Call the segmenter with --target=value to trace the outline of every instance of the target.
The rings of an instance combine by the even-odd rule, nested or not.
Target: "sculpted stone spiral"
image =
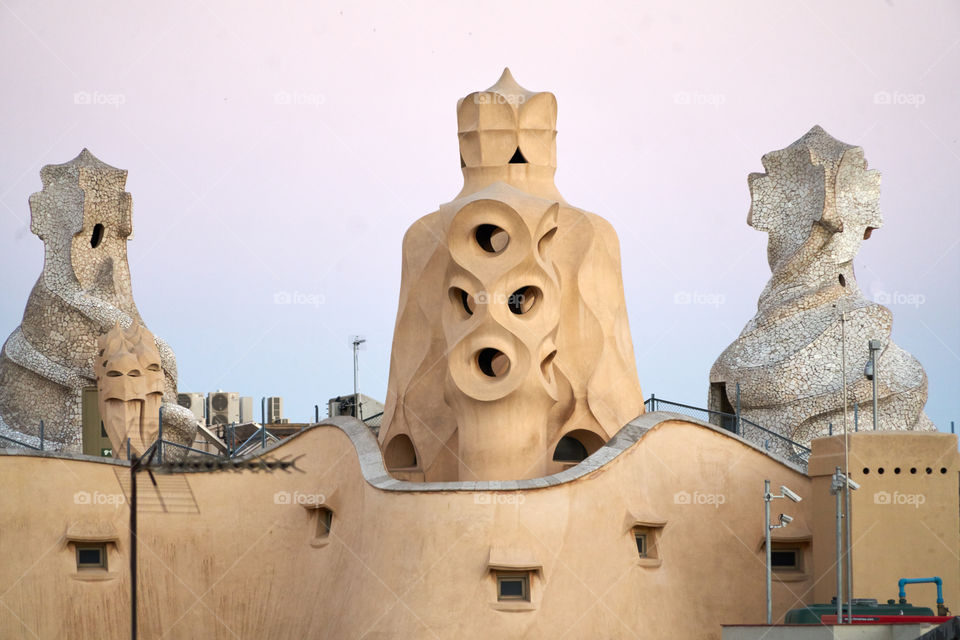
[[[853,406],[859,404],[861,428],[872,428],[872,384],[863,373],[869,356],[868,340],[880,340],[882,348],[878,358],[878,429],[933,430],[934,426],[922,411],[927,397],[927,378],[919,362],[890,340],[892,317],[890,310],[865,298],[858,286],[852,264],[862,242],[883,223],[879,207],[880,173],[868,169],[862,149],[837,141],[818,126],[787,148],[764,155],[762,160],[766,173],[748,176],[752,200],[747,224],[769,234],[768,261],[773,275],[760,296],[757,314],[716,361],[710,373],[710,409],[730,411],[735,402],[735,384],[740,383],[742,416],[803,444],[828,432],[830,422],[839,431],[843,415],[841,361],[841,312],[846,316],[846,379],[848,398],[848,428],[853,429]]]

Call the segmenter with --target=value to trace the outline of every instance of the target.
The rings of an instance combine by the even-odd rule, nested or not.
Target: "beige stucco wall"
[[[960,525],[957,439],[956,435],[933,433],[869,432],[849,434],[850,477],[862,487],[851,493],[854,598],[878,598],[881,602],[897,596],[897,579],[939,576],[943,579],[945,603],[955,611],[960,609],[960,539]],[[835,592],[835,501],[828,489],[836,466],[844,468],[843,435],[813,440],[809,473],[812,478],[815,514],[814,535],[821,544],[815,545],[815,565],[818,569],[814,593],[817,601],[828,602]],[[936,591],[933,585],[907,586],[907,597],[910,602],[935,608]]]
[[[299,456],[304,473],[263,475],[249,472],[187,475],[200,515],[140,513],[141,621],[143,637],[252,638],[413,638],[567,637],[720,638],[720,623],[763,620],[762,487],[766,476],[807,495],[806,477],[730,436],[702,426],[670,420],[661,424],[601,469],[569,483],[526,492],[384,491],[364,481],[354,445],[342,430],[328,426],[311,429],[277,447],[277,456]],[[9,552],[0,569],[0,584],[8,585],[0,612],[0,634],[4,637],[125,637],[128,632],[127,508],[112,504],[74,504],[78,490],[109,497],[121,493],[115,471],[125,469],[108,463],[23,456],[1,456],[0,481],[5,487],[0,546]],[[542,566],[533,585],[533,609],[526,611],[498,611],[489,566],[491,546],[507,557],[528,558]],[[65,531],[91,529],[97,521],[120,534],[110,560],[113,577],[103,581],[78,581],[72,551],[65,546]],[[666,522],[659,545],[660,567],[640,566],[629,526],[636,520]],[[325,546],[313,546],[316,513],[296,504],[276,504],[276,492],[289,492],[293,502],[318,494],[335,513],[332,532]],[[808,581],[774,586],[777,614],[796,604],[796,596],[811,586]],[[798,526],[807,527],[806,502],[791,510]],[[690,493],[690,502],[674,500],[678,490]]]
[[[144,501],[140,517],[140,621],[143,638],[602,638],[720,638],[720,624],[761,623],[764,615],[764,565],[762,551],[763,479],[788,486],[806,498],[799,504],[776,500],[774,511],[794,515],[793,536],[820,530],[810,515],[818,505],[806,476],[727,434],[701,425],[670,419],[656,424],[656,414],[647,414],[654,428],[598,470],[559,485],[524,491],[410,491],[385,475],[373,484],[363,477],[357,446],[365,463],[380,457],[374,441],[354,441],[337,426],[314,427],[274,448],[275,456],[298,456],[302,473],[226,473],[160,477],[171,504],[196,504],[200,514],[158,513]],[[117,498],[126,468],[103,461],[5,455],[0,456],[0,482],[5,488],[0,506],[0,546],[6,558],[0,565],[0,638],[128,637],[127,509]],[[523,612],[498,609],[490,565],[493,561],[536,566],[531,605]],[[106,580],[79,580],[66,533],[117,537]],[[629,527],[635,522],[664,522],[659,543],[660,566],[641,566]],[[774,583],[775,616],[814,597],[813,571],[795,581]],[[316,539],[316,512],[302,506],[316,501],[334,511],[332,533],[325,541]],[[924,543],[908,550],[908,557],[938,556],[937,545]],[[891,549],[887,541],[868,539],[881,553]],[[946,508],[956,518],[956,485]],[[76,492],[87,492],[92,504],[76,504]],[[913,600],[929,599],[919,588]],[[823,545],[813,544],[815,558]]]

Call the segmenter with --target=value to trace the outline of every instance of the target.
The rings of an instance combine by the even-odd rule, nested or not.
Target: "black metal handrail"
[[[45,428],[43,420],[40,420],[39,435],[39,446],[34,446],[7,436],[0,434],[0,439],[8,441],[25,448],[40,451],[44,451],[44,434]]]
[[[652,394],[644,404],[648,411],[655,411],[662,409],[678,408],[689,412],[694,411],[705,415],[708,422],[733,433],[763,448],[768,451],[777,453],[805,467],[811,452],[809,448],[787,437],[766,428],[738,414],[732,414],[661,399]]]

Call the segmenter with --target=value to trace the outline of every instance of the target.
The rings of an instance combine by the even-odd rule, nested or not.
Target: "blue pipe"
[[[932,583],[936,583],[937,593],[937,604],[940,605],[944,604],[942,589],[942,579],[939,577],[932,577],[928,578],[902,578],[898,581],[899,593],[899,598],[904,601],[906,597],[905,589],[905,585],[909,584]]]

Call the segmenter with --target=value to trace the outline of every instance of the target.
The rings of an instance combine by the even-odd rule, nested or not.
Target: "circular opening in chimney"
[[[534,307],[540,296],[540,290],[534,286],[526,286],[518,289],[512,293],[508,300],[508,306],[511,312],[517,315],[522,315],[527,313]]]
[[[489,253],[498,254],[505,250],[509,243],[509,234],[503,229],[495,225],[489,224],[483,224],[478,226],[475,232],[475,238],[477,242],[483,250]]]
[[[493,348],[485,348],[477,353],[477,363],[482,373],[487,376],[493,378],[505,376],[508,372],[510,368],[510,362],[508,357],[502,352]]]

